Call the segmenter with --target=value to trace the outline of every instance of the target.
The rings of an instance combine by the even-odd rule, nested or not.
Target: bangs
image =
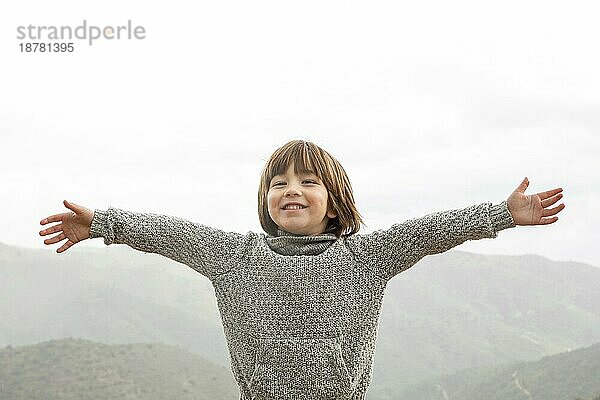
[[[300,143],[287,149],[281,154],[273,160],[267,171],[267,180],[270,181],[275,176],[285,174],[290,165],[294,164],[294,173],[298,175],[303,174],[314,174],[321,179],[322,175],[314,154],[309,147]]]

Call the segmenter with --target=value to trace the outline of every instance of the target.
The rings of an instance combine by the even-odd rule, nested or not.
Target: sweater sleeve
[[[90,238],[103,237],[105,245],[116,244],[126,244],[134,249],[149,253],[157,253],[188,266],[212,280],[217,276],[230,270],[239,259],[245,248],[249,234],[245,235],[233,232],[227,232],[172,216],[149,213],[138,213],[111,207],[106,211],[95,209],[90,229]]]
[[[505,201],[497,205],[490,203],[484,203],[464,208],[433,213],[419,218],[411,219],[406,222],[392,225],[389,229],[376,231],[369,234],[360,235],[356,234],[349,237],[348,244],[358,258],[373,268],[387,281],[412,266],[425,256],[444,252],[469,240],[475,240],[485,238],[496,238],[499,231],[516,226]]]

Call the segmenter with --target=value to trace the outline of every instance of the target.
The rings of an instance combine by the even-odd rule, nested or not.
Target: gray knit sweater
[[[443,252],[468,240],[496,237],[500,230],[516,226],[505,202],[500,204],[484,203],[465,208],[434,213],[367,234],[355,234],[338,238],[331,234],[301,236],[279,231],[277,236],[251,232],[244,234],[224,231],[171,216],[146,213],[136,213],[110,207],[107,211],[95,210],[90,231],[91,238],[104,237],[104,244],[122,243],[140,251],[157,253],[187,265],[210,279],[214,288],[231,359],[231,369],[240,389],[242,400],[303,399],[363,399],[371,380],[380,309],[387,281],[412,266],[425,256]]]

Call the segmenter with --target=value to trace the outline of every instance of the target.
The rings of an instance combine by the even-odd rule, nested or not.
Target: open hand
[[[61,232],[57,235],[43,241],[48,245],[59,242],[65,239],[69,239],[56,250],[57,254],[65,251],[75,244],[90,237],[90,229],[91,223],[94,213],[94,211],[65,200],[63,202],[64,206],[73,211],[60,214],[56,214],[48,217],[40,221],[40,225],[44,225],[53,222],[62,222],[39,232],[40,236],[44,236],[54,233]]]
[[[565,208],[564,204],[551,208],[547,208],[554,204],[563,197],[562,188],[558,188],[531,195],[523,194],[530,183],[526,177],[510,196],[507,200],[507,205],[510,212],[516,225],[544,225],[553,223],[557,221],[559,217],[553,216]]]

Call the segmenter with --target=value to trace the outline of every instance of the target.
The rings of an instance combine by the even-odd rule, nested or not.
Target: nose
[[[296,185],[292,184],[290,184],[286,190],[284,194],[286,197],[297,196],[301,194],[301,192]]]

